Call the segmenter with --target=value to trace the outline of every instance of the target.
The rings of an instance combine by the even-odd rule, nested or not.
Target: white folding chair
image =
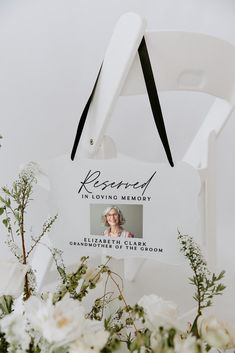
[[[131,12],[122,16],[115,29],[103,61],[102,69],[93,99],[91,104],[78,153],[89,158],[106,158],[115,157],[115,148],[111,138],[105,136],[106,129],[117,99],[121,95],[127,95],[146,94],[146,89],[137,52],[139,44],[144,34],[150,56],[154,74],[157,85],[159,91],[192,91],[205,93],[215,97],[215,101],[196,135],[185,154],[183,160],[199,170],[203,186],[201,193],[201,209],[202,221],[201,244],[205,250],[207,259],[211,268],[215,269],[216,259],[216,220],[215,205],[216,201],[215,178],[215,147],[216,139],[224,126],[234,108],[235,100],[235,46],[221,39],[204,34],[172,31],[145,32],[145,21],[139,16]],[[125,276],[126,280],[133,280],[143,262],[143,259],[124,259]],[[33,266],[37,268],[41,283],[48,270],[48,265],[50,261],[50,254],[44,261],[44,268],[41,267],[40,258],[40,247],[34,255]]]

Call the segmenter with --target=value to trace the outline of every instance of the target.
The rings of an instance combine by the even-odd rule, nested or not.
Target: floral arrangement
[[[50,218],[43,224],[41,232],[38,236],[29,236],[25,225],[26,211],[30,204],[34,185],[36,183],[35,172],[31,165],[21,173],[11,189],[5,187],[1,188],[0,205],[0,213],[7,231],[7,243],[16,259],[11,261],[0,261],[0,353],[8,353],[110,353],[121,348],[131,352],[162,353],[193,353],[208,352],[213,348],[224,350],[235,347],[235,332],[226,324],[217,320],[214,316],[205,316],[204,309],[212,305],[213,299],[218,295],[222,294],[225,288],[221,281],[224,276],[224,271],[217,275],[210,273],[200,250],[191,237],[179,233],[178,237],[183,255],[187,258],[193,273],[190,283],[194,286],[195,290],[194,298],[197,304],[197,313],[193,322],[186,327],[182,327],[178,318],[176,305],[172,302],[166,301],[155,294],[143,297],[134,305],[128,304],[123,293],[123,285],[121,277],[109,267],[110,258],[103,264],[94,269],[89,266],[89,257],[83,257],[73,272],[67,270],[62,258],[62,253],[57,249],[50,249],[55,262],[59,277],[58,287],[54,292],[46,293],[37,292],[36,276],[30,266],[30,260],[34,250],[44,236],[51,228],[56,220],[57,216]],[[83,304],[87,294],[92,292],[94,297],[93,304],[88,308]],[[96,297],[95,293],[98,283],[103,286],[103,295]],[[112,290],[108,290],[110,281],[112,285]]]

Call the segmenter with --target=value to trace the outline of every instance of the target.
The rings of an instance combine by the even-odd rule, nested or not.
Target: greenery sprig
[[[62,258],[62,253],[56,249],[52,249],[52,253],[61,282],[59,287],[54,296],[53,301],[58,303],[68,292],[70,297],[76,300],[82,301],[89,291],[96,288],[98,282],[103,281],[104,285],[104,291],[102,296],[95,299],[90,311],[86,315],[87,319],[102,321],[103,319],[105,329],[111,333],[107,343],[101,353],[111,353],[116,349],[121,342],[126,343],[130,350],[138,345],[142,342],[142,336],[146,336],[146,332],[144,333],[136,326],[139,320],[145,321],[143,308],[137,304],[130,306],[125,299],[123,292],[123,280],[116,272],[112,271],[108,264],[111,258],[107,256],[107,261],[100,265],[89,274],[89,265],[88,263],[89,257],[82,257],[77,270],[72,272],[67,271]],[[106,308],[110,309],[109,304],[114,301],[118,302],[118,309],[114,310],[111,315],[106,313]],[[114,290],[110,291],[107,286],[110,281],[114,284]]]
[[[35,174],[35,164],[32,163],[28,165],[19,175],[18,179],[13,183],[12,188],[2,187],[0,198],[0,214],[3,218],[2,221],[7,230],[7,243],[11,251],[22,264],[27,264],[29,256],[45,234],[49,232],[57,217],[57,215],[49,219],[43,224],[41,232],[39,236],[31,237],[27,237],[25,222],[27,208],[31,200],[33,189],[37,181]],[[28,299],[34,290],[35,282],[33,271],[29,270],[26,274],[25,278],[24,295],[24,300]],[[28,250],[27,248],[26,237],[30,240],[30,245]]]
[[[41,353],[50,351],[52,353],[65,353],[78,351],[74,346],[76,336],[75,331],[81,324],[75,320],[88,320],[84,326],[85,330],[76,340],[83,346],[88,348],[87,352],[93,351],[97,353],[93,336],[94,331],[87,332],[86,325],[91,325],[90,320],[94,320],[96,325],[100,326],[98,333],[105,339],[99,353],[113,353],[123,342],[129,351],[134,353],[167,353],[187,351],[193,353],[201,353],[213,347],[201,328],[203,317],[199,321],[199,330],[197,322],[204,309],[212,305],[214,297],[221,294],[226,287],[220,282],[224,276],[224,270],[217,275],[209,271],[200,249],[191,236],[181,235],[179,232],[178,237],[183,254],[187,259],[193,272],[190,282],[195,288],[195,293],[193,297],[197,303],[197,315],[190,329],[184,332],[171,321],[164,323],[164,316],[174,316],[174,310],[169,303],[156,296],[151,295],[150,306],[148,299],[141,302],[144,308],[137,304],[129,305],[124,295],[123,281],[119,274],[112,270],[110,257],[102,264],[95,269],[90,268],[88,256],[83,256],[75,270],[69,272],[64,263],[61,250],[55,249],[50,249],[60,278],[58,289],[51,295],[41,293],[41,300],[36,296],[32,298],[34,303],[40,300],[39,311],[35,310],[45,322],[37,323],[40,319],[35,322],[28,317],[27,307],[28,301],[24,307],[22,314],[14,313],[17,304],[11,296],[4,295],[0,297],[0,352],[5,353]],[[26,218],[34,187],[36,183],[35,172],[35,165],[24,170],[13,184],[12,188],[2,187],[0,197],[0,214],[3,218],[3,223],[7,230],[7,242],[16,258],[23,264],[28,264],[31,255],[46,233],[49,232],[55,221],[57,216],[48,219],[43,225],[39,235],[27,237]],[[74,301],[82,301],[90,291],[95,289],[100,281],[104,282],[102,294],[95,298],[90,308],[84,312],[84,308],[77,302],[74,307]],[[222,333],[218,347],[235,347],[235,340],[227,326],[221,326]],[[34,292],[35,281],[33,271],[29,270],[25,277],[24,300],[28,299]],[[69,305],[82,311],[82,317],[69,312],[67,318],[67,309]],[[56,326],[55,343],[50,342],[52,333]],[[60,342],[61,336],[58,332],[66,334],[66,342]],[[50,335],[42,334],[45,323]],[[70,329],[72,333],[70,337],[71,342],[67,341],[67,335]],[[159,323],[155,322],[154,316],[160,318]],[[22,338],[22,326],[26,336]],[[50,324],[52,323],[52,331],[50,332]],[[49,310],[45,316],[46,310],[46,306]],[[153,307],[155,302],[156,313]],[[73,325],[69,328],[71,321]],[[14,337],[15,332],[18,336]]]
[[[189,278],[190,284],[194,285],[196,289],[195,293],[193,297],[197,303],[197,315],[192,326],[192,332],[198,337],[197,326],[197,321],[198,317],[202,314],[202,310],[212,305],[214,297],[222,294],[226,286],[219,282],[224,278],[225,271],[222,271],[217,275],[213,273],[211,274],[207,267],[207,264],[198,245],[194,241],[192,237],[187,235],[183,235],[179,233],[178,238],[181,247],[180,250],[188,260],[190,266],[194,273],[193,277]]]

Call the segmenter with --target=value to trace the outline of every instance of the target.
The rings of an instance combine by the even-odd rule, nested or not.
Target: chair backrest
[[[117,100],[120,95],[131,95],[146,94],[146,89],[138,54],[138,48],[143,36],[145,37],[157,86],[159,91],[167,91],[176,90],[202,92],[226,101],[225,111],[228,116],[235,104],[235,46],[221,39],[204,34],[196,33],[169,31],[145,32],[146,25],[144,20],[138,15],[129,12],[121,17],[116,26],[105,55],[102,68],[90,106],[79,149],[80,155],[92,158],[97,152],[107,128],[108,123],[115,106]],[[215,122],[217,133],[221,130],[227,118],[225,117],[220,121]],[[214,130],[210,122],[209,130]]]
[[[146,32],[145,36],[150,55],[156,83],[159,91],[191,91],[205,93],[210,95],[216,98],[212,106],[195,137],[182,159],[197,168],[204,168],[207,166],[208,144],[209,135],[213,131],[218,135],[224,126],[235,106],[235,46],[221,39],[200,33],[168,31],[160,31],[158,32]],[[142,73],[138,56],[136,55],[134,62],[122,90],[122,95],[133,95],[146,93],[146,89]]]
[[[204,34],[198,33],[167,31],[160,31],[158,32],[146,32],[145,36],[158,88],[161,91],[178,90],[203,92],[225,100],[234,106],[235,100],[235,46],[221,39]],[[126,80],[126,83],[122,91],[122,95],[135,94],[142,94],[146,92],[138,58],[137,56]]]

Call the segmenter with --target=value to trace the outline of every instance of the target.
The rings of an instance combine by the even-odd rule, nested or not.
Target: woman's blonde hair
[[[101,218],[102,222],[102,224],[103,224],[108,227],[109,225],[108,221],[107,223],[107,219],[106,217],[109,212],[113,209],[116,210],[119,216],[119,225],[123,225],[126,221],[120,209],[116,206],[109,206],[109,207],[105,209],[103,213]]]

